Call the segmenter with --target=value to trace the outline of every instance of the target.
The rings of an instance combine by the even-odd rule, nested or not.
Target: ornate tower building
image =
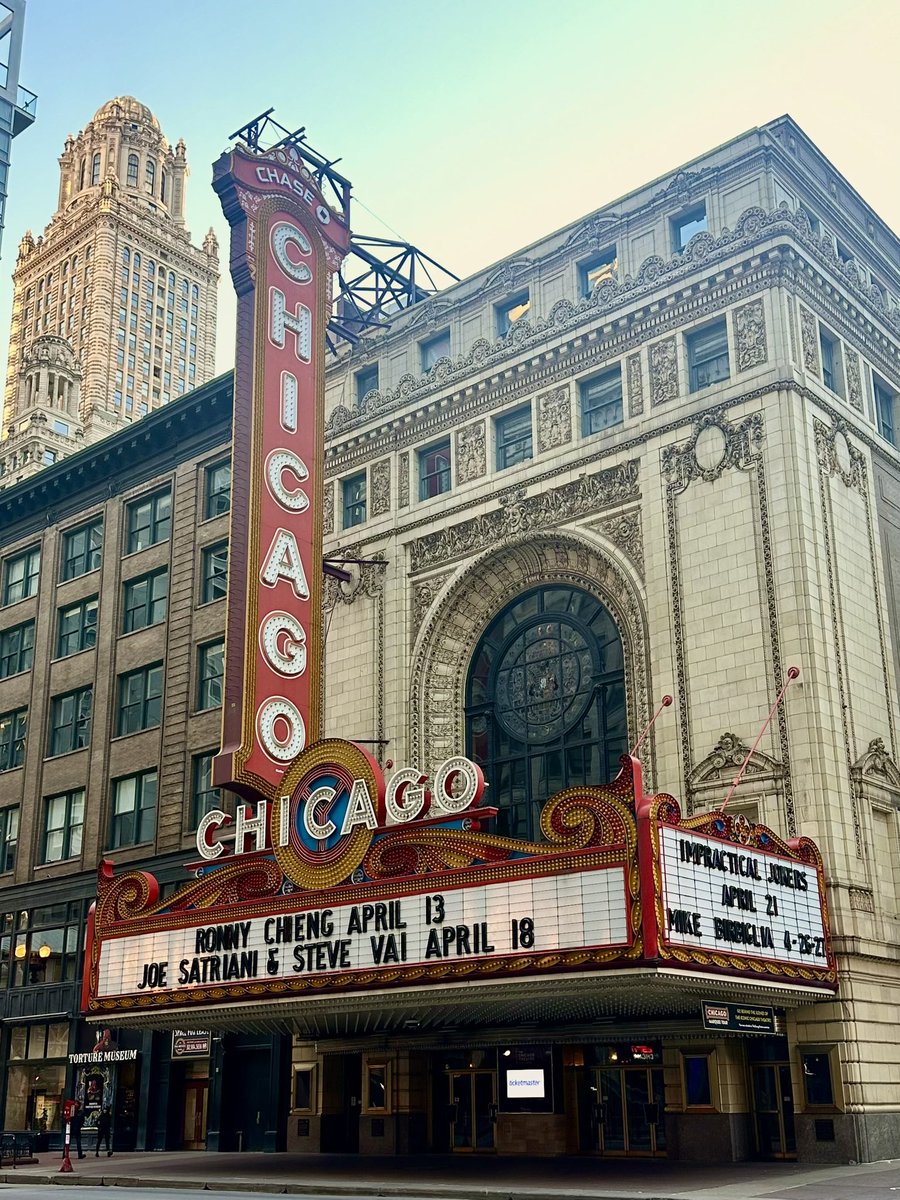
[[[80,448],[81,444],[95,440],[211,379],[214,367],[218,244],[211,229],[200,247],[194,246],[184,222],[187,163],[184,141],[171,148],[151,110],[132,97],[122,96],[105,103],[78,137],[68,136],[61,156],[58,207],[46,229],[36,240],[29,230],[21,240],[14,276],[14,300],[4,405],[3,484]],[[81,376],[78,414],[53,413],[69,433],[59,433],[37,463],[29,456],[23,462],[20,419],[33,394],[25,385],[34,344],[49,335],[69,341]],[[58,396],[48,397],[55,411]]]

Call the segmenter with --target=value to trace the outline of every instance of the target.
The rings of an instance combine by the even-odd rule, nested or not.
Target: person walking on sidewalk
[[[110,1107],[106,1105],[101,1112],[97,1121],[97,1144],[94,1156],[98,1157],[100,1150],[102,1144],[105,1140],[108,1157],[113,1155],[111,1147],[112,1116]]]
[[[79,1160],[85,1158],[82,1146],[82,1131],[85,1119],[84,1108],[80,1102],[76,1100],[74,1113],[71,1118],[71,1134],[74,1141]]]

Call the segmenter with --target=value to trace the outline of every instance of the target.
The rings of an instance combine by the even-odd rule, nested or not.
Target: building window
[[[156,162],[152,158],[148,158],[146,162],[145,173],[145,190],[148,194],[153,195],[155,184]]]
[[[675,253],[681,253],[694,235],[707,229],[706,203],[702,203],[671,219],[672,243]]]
[[[423,373],[428,372],[440,358],[449,357],[451,350],[450,330],[448,329],[420,343],[420,355],[421,369]]]
[[[418,458],[419,466],[419,499],[425,500],[450,491],[451,485],[451,458],[450,439],[445,440],[419,452]]]
[[[45,812],[42,861],[46,863],[62,861],[80,855],[82,846],[85,794],[83,789],[76,789],[46,798]]]
[[[834,1089],[832,1080],[831,1057],[828,1048],[801,1048],[800,1055],[806,1107],[831,1108],[835,1107]]]
[[[168,539],[171,531],[171,492],[169,488],[129,504],[127,510],[127,546],[126,553],[132,553]]]
[[[365,1066],[365,1078],[364,1113],[385,1113],[389,1111],[389,1064],[384,1062],[367,1062]]]
[[[892,445],[896,445],[895,420],[895,404],[897,397],[897,392],[891,388],[882,380],[873,373],[872,377],[875,405],[876,422],[880,435]]]
[[[628,748],[622,639],[611,616],[598,599],[578,588],[549,584],[522,594],[495,617],[477,645],[468,673],[465,710],[467,754],[482,767],[490,787],[491,805],[498,807],[497,833],[531,839],[539,835],[540,812],[547,799],[567,787],[594,785],[612,779],[618,771],[618,758]]]
[[[0,632],[0,680],[31,669],[33,661],[34,633],[34,622],[31,621]]]
[[[101,564],[103,537],[103,523],[101,519],[79,528],[68,532],[64,535],[61,571],[61,579],[65,581],[72,579],[99,568]]]
[[[217,545],[202,549],[201,603],[207,603],[223,598],[227,595],[228,543],[224,542]]]
[[[91,169],[91,186],[96,186],[100,184],[101,156],[99,152],[93,155]]]
[[[195,755],[192,760],[192,794],[191,827],[195,829],[204,815],[208,812],[222,807],[222,795],[220,789],[213,784],[213,767],[214,751]]]
[[[590,436],[623,422],[623,403],[621,369],[618,367],[594,378],[583,382],[579,385],[583,436]]]
[[[315,1112],[317,1103],[316,1084],[316,1064],[301,1064],[294,1067],[294,1077],[292,1099],[292,1107],[294,1112],[307,1113]]]
[[[0,715],[0,771],[6,771],[20,767],[24,764],[25,744],[27,728],[27,708],[21,708],[16,710]]]
[[[220,707],[223,699],[222,687],[224,674],[224,641],[219,640],[199,647],[198,656],[198,709],[203,710]]]
[[[531,407],[528,405],[497,418],[495,422],[496,450],[496,469],[501,470],[529,460],[533,457]]]
[[[163,663],[155,663],[119,677],[119,710],[117,732],[120,736],[160,726],[163,685]]]
[[[152,842],[155,832],[157,797],[157,770],[148,770],[132,776],[116,780],[114,784],[110,834],[110,849]]]
[[[377,390],[379,385],[379,366],[375,364],[357,371],[355,377],[356,400],[359,407],[363,399],[370,391]]]
[[[504,336],[514,324],[524,316],[531,308],[530,292],[526,290],[495,306],[496,329],[498,336]]]
[[[582,263],[578,266],[581,296],[590,296],[597,285],[605,280],[614,278],[618,267],[617,249],[614,244]]]
[[[714,384],[728,380],[730,372],[726,323],[724,319],[687,336],[687,343],[689,374],[689,392],[696,392]]]
[[[168,570],[164,569],[124,583],[123,630],[125,634],[162,622],[165,618],[167,610],[168,580]]]
[[[48,756],[53,757],[87,747],[90,742],[92,711],[92,687],[88,686],[66,694],[54,697],[51,702],[48,748]]]
[[[5,560],[3,564],[3,607],[31,596],[37,592],[40,569],[40,547],[36,546],[28,550]]]
[[[205,474],[205,494],[204,517],[208,519],[228,513],[230,509],[231,495],[231,463],[229,459],[206,468]]]
[[[822,366],[823,382],[828,389],[842,397],[844,393],[840,346],[839,341],[820,324],[819,332]]]
[[[694,1054],[682,1053],[685,1104],[687,1108],[698,1107],[708,1108],[712,1106],[712,1095],[710,1065],[710,1056],[706,1054]]]
[[[126,177],[127,186],[137,188],[138,183],[139,160],[137,155],[132,153],[128,155],[127,166],[127,179]]]
[[[15,934],[13,986],[55,983],[76,979],[83,954],[83,938],[81,924],[81,901],[58,901],[27,912],[19,912]],[[68,1048],[69,1025],[65,1023],[17,1026],[10,1036],[10,1059],[26,1059],[63,1058],[58,1078],[60,1086],[65,1075],[65,1058]],[[42,1062],[38,1068],[40,1082],[32,1094],[52,1096],[52,1083],[55,1069]],[[15,1092],[23,1104],[28,1091]],[[10,1113],[10,1093],[7,1095],[7,1121]],[[55,1111],[59,1111],[55,1097],[52,1101]],[[28,1127],[23,1123],[16,1123],[15,1128]]]
[[[16,862],[20,811],[19,806],[15,805],[0,809],[0,872],[9,872],[14,870]]]
[[[343,505],[343,528],[350,528],[365,522],[367,513],[366,496],[366,473],[362,472],[343,481],[342,487]]]
[[[63,658],[95,647],[97,634],[98,602],[97,596],[85,598],[58,611],[58,631],[56,653],[57,658]]]

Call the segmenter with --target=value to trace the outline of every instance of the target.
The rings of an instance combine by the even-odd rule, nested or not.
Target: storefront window
[[[31,1130],[38,1133],[61,1128],[61,1108],[64,1095],[66,1068],[65,1058],[68,1044],[68,1024],[62,1023],[14,1026],[11,1031],[4,1128],[10,1130]]]
[[[700,1055],[684,1054],[683,1059],[685,1094],[685,1107],[712,1107],[712,1100],[710,1065],[709,1056],[705,1054]]]
[[[807,1107],[834,1107],[834,1091],[832,1081],[830,1057],[828,1050],[801,1050],[801,1061],[806,1103]]]
[[[619,632],[609,612],[597,598],[577,588],[547,585],[520,596],[494,619],[481,639],[470,666],[466,699],[467,754],[480,764],[490,785],[490,801],[500,809],[497,820],[499,833],[531,839],[539,834],[539,812],[548,798],[566,787],[601,783],[613,778],[619,770],[618,757],[628,749],[623,649]]]

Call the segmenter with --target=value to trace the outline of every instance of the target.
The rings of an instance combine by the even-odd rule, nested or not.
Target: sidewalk
[[[707,1166],[651,1161],[614,1161],[588,1158],[552,1159],[440,1156],[393,1158],[330,1155],[165,1153],[145,1152],[73,1161],[74,1173],[59,1175],[60,1158],[42,1154],[40,1164],[0,1172],[0,1183],[19,1185],[82,1185],[195,1189],[217,1192],[245,1191],[284,1194],[434,1197],[443,1200],[478,1200],[483,1197],[522,1200],[558,1200],[563,1196],[596,1197],[600,1200],[803,1200],[900,1200],[900,1159],[864,1165],[825,1167],[784,1163],[747,1163]]]

